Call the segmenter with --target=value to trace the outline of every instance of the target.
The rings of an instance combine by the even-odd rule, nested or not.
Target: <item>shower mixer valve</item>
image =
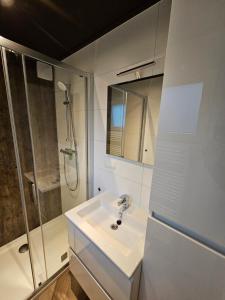
[[[72,149],[68,148],[64,148],[66,149],[60,149],[60,152],[67,155],[71,157],[74,155],[72,154],[76,154],[76,151]]]

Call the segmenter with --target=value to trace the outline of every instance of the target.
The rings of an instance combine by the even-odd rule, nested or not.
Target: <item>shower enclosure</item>
[[[0,67],[0,269],[0,294],[2,299],[19,300],[27,299],[44,283],[68,263],[68,253],[67,232],[63,213],[87,199],[87,178],[88,174],[87,161],[87,137],[88,133],[86,111],[89,92],[89,75],[17,44],[0,37],[0,48],[1,52]],[[58,83],[64,84],[65,90]]]

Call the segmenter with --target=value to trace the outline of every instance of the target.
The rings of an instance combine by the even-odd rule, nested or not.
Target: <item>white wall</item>
[[[94,73],[94,134],[93,138],[94,148],[94,194],[97,194],[100,187],[102,191],[108,190],[118,194],[126,193],[130,195],[134,203],[147,209],[150,195],[152,168],[106,155],[106,126],[107,104],[107,86],[113,84],[124,81],[135,79],[133,74],[118,78],[115,74],[128,68],[153,59],[157,62],[155,66],[142,72],[142,76],[157,74],[163,72],[164,59],[167,40],[170,5],[171,0],[163,0],[162,2],[148,9],[105,35],[83,49],[72,55],[64,61],[78,68]],[[157,18],[159,12],[159,21]]]
[[[225,159],[225,40],[225,1],[197,0],[173,0],[172,5],[165,68],[163,91],[161,103],[159,130],[157,142],[156,159],[153,178],[150,209],[183,228],[185,232],[189,232],[194,237],[217,250],[213,251],[208,247],[158,222],[151,219],[147,231],[141,294],[141,299],[152,300],[223,300],[225,293],[224,285],[225,279],[225,257],[217,252],[225,252]]]

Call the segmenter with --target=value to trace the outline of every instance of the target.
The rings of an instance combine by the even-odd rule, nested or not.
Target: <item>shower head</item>
[[[62,81],[58,81],[57,83],[58,87],[61,91],[67,92],[67,87]]]
[[[66,86],[66,84],[61,81],[58,81],[57,84],[59,89],[65,93],[66,100],[62,103],[65,105],[71,104],[70,103],[69,93],[68,90],[68,86]]]

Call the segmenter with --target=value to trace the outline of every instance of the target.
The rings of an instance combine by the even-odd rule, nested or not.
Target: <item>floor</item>
[[[29,251],[23,253],[19,253],[19,247],[25,243],[27,243],[27,238],[25,234],[17,239],[5,245],[0,248],[0,294],[1,299],[8,300],[24,300],[32,293],[34,289],[30,264]],[[67,233],[66,222],[64,217],[62,215],[43,225],[43,232],[45,244],[45,248],[47,272],[47,276],[46,276],[43,251],[43,247],[41,237],[41,231],[40,226],[30,232],[31,246],[33,250],[33,255],[35,279],[36,285],[50,277],[64,265],[68,262],[68,257],[61,262],[61,256],[67,252],[68,248]]]
[[[70,272],[67,270],[42,293],[32,300],[87,300],[89,299],[72,276]]]

